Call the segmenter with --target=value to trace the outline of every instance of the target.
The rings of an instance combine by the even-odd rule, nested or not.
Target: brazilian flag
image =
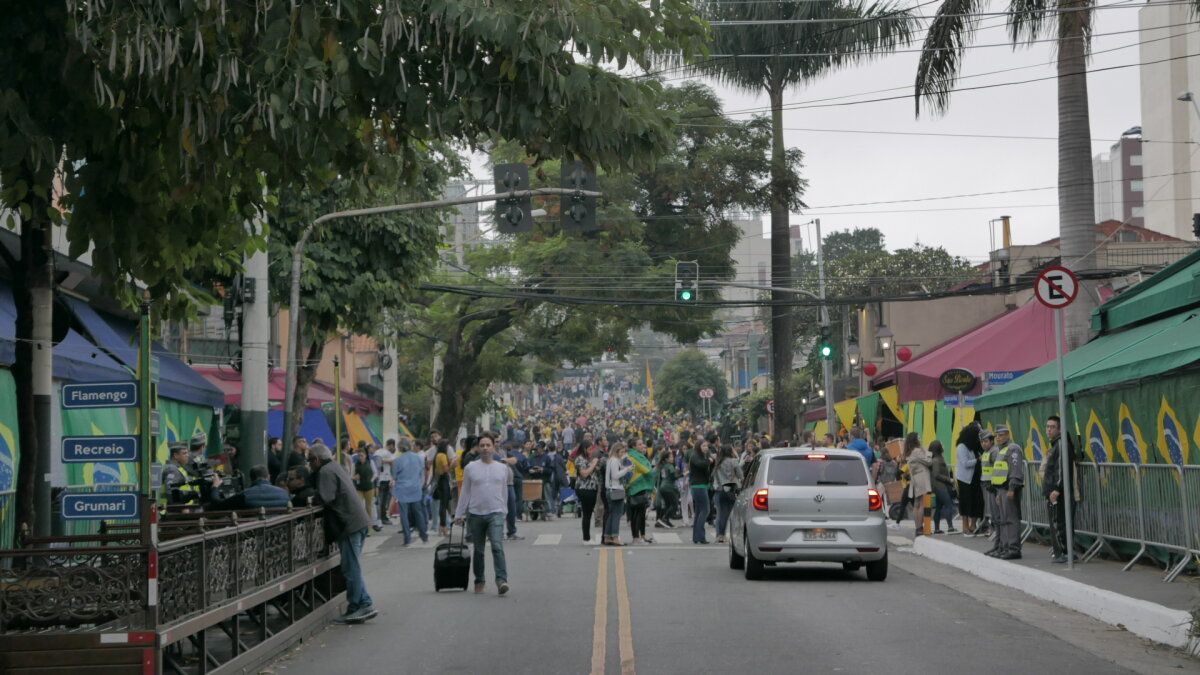
[[[654,482],[649,459],[638,450],[630,448],[626,454],[633,464],[633,469],[627,491],[630,496],[654,489]]]

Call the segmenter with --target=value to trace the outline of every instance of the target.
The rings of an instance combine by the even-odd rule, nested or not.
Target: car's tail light
[[[823,460],[827,459],[827,455],[823,454],[808,454],[806,457],[811,460]]]
[[[883,500],[881,494],[875,489],[868,489],[869,507],[869,511],[875,511],[883,509]]]
[[[753,498],[753,505],[756,510],[764,511],[768,511],[768,489],[763,488],[757,491]]]

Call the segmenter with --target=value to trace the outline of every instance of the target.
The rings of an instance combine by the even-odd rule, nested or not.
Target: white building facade
[[[1200,59],[1188,58],[1200,52],[1200,32],[1195,31],[1195,21],[1188,6],[1167,0],[1151,0],[1139,11],[1141,99],[1144,175],[1145,227],[1186,240],[1193,240],[1192,215],[1200,211],[1200,155],[1194,145],[1200,140],[1200,101],[1180,101],[1180,96],[1190,91],[1193,99],[1200,98]]]

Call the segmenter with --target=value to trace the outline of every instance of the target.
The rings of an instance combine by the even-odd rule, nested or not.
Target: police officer
[[[198,502],[200,498],[200,493],[192,482],[193,478],[188,469],[190,462],[189,447],[187,443],[181,442],[174,442],[169,445],[170,459],[163,468],[162,484],[163,488],[161,498],[164,503],[171,504],[184,504]]]
[[[992,556],[1000,559],[1011,560],[1021,558],[1020,526],[1021,515],[1020,502],[1025,476],[1023,450],[1012,441],[1009,428],[1005,425],[999,425],[996,429],[996,445],[999,451],[993,464],[991,481],[996,493],[999,510],[999,522],[997,528],[997,547]]]
[[[995,446],[993,431],[984,427],[979,434],[982,449],[981,462],[981,483],[984,494],[984,516],[975,532],[975,536],[987,536],[992,533],[993,525],[996,521],[995,515],[997,511],[995,491],[991,481],[993,470],[993,466],[998,450]],[[993,546],[989,553],[994,552],[997,548]]]

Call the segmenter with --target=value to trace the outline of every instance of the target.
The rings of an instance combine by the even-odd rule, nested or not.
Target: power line
[[[836,99],[821,99],[814,101],[799,102],[783,105],[781,110],[801,110],[838,107],[911,99],[911,94],[853,101],[830,103],[819,103],[815,101]],[[1089,69],[1088,74],[1113,71],[1136,67],[1165,63],[1200,56],[1200,54],[1185,54],[1151,61]],[[976,91],[1049,81],[1060,79],[1057,75],[1022,80],[956,88],[956,92]],[[771,111],[771,107],[757,107],[719,113],[703,113],[681,117],[681,119],[703,119],[719,116],[762,113]],[[834,98],[845,98],[845,96]]]

